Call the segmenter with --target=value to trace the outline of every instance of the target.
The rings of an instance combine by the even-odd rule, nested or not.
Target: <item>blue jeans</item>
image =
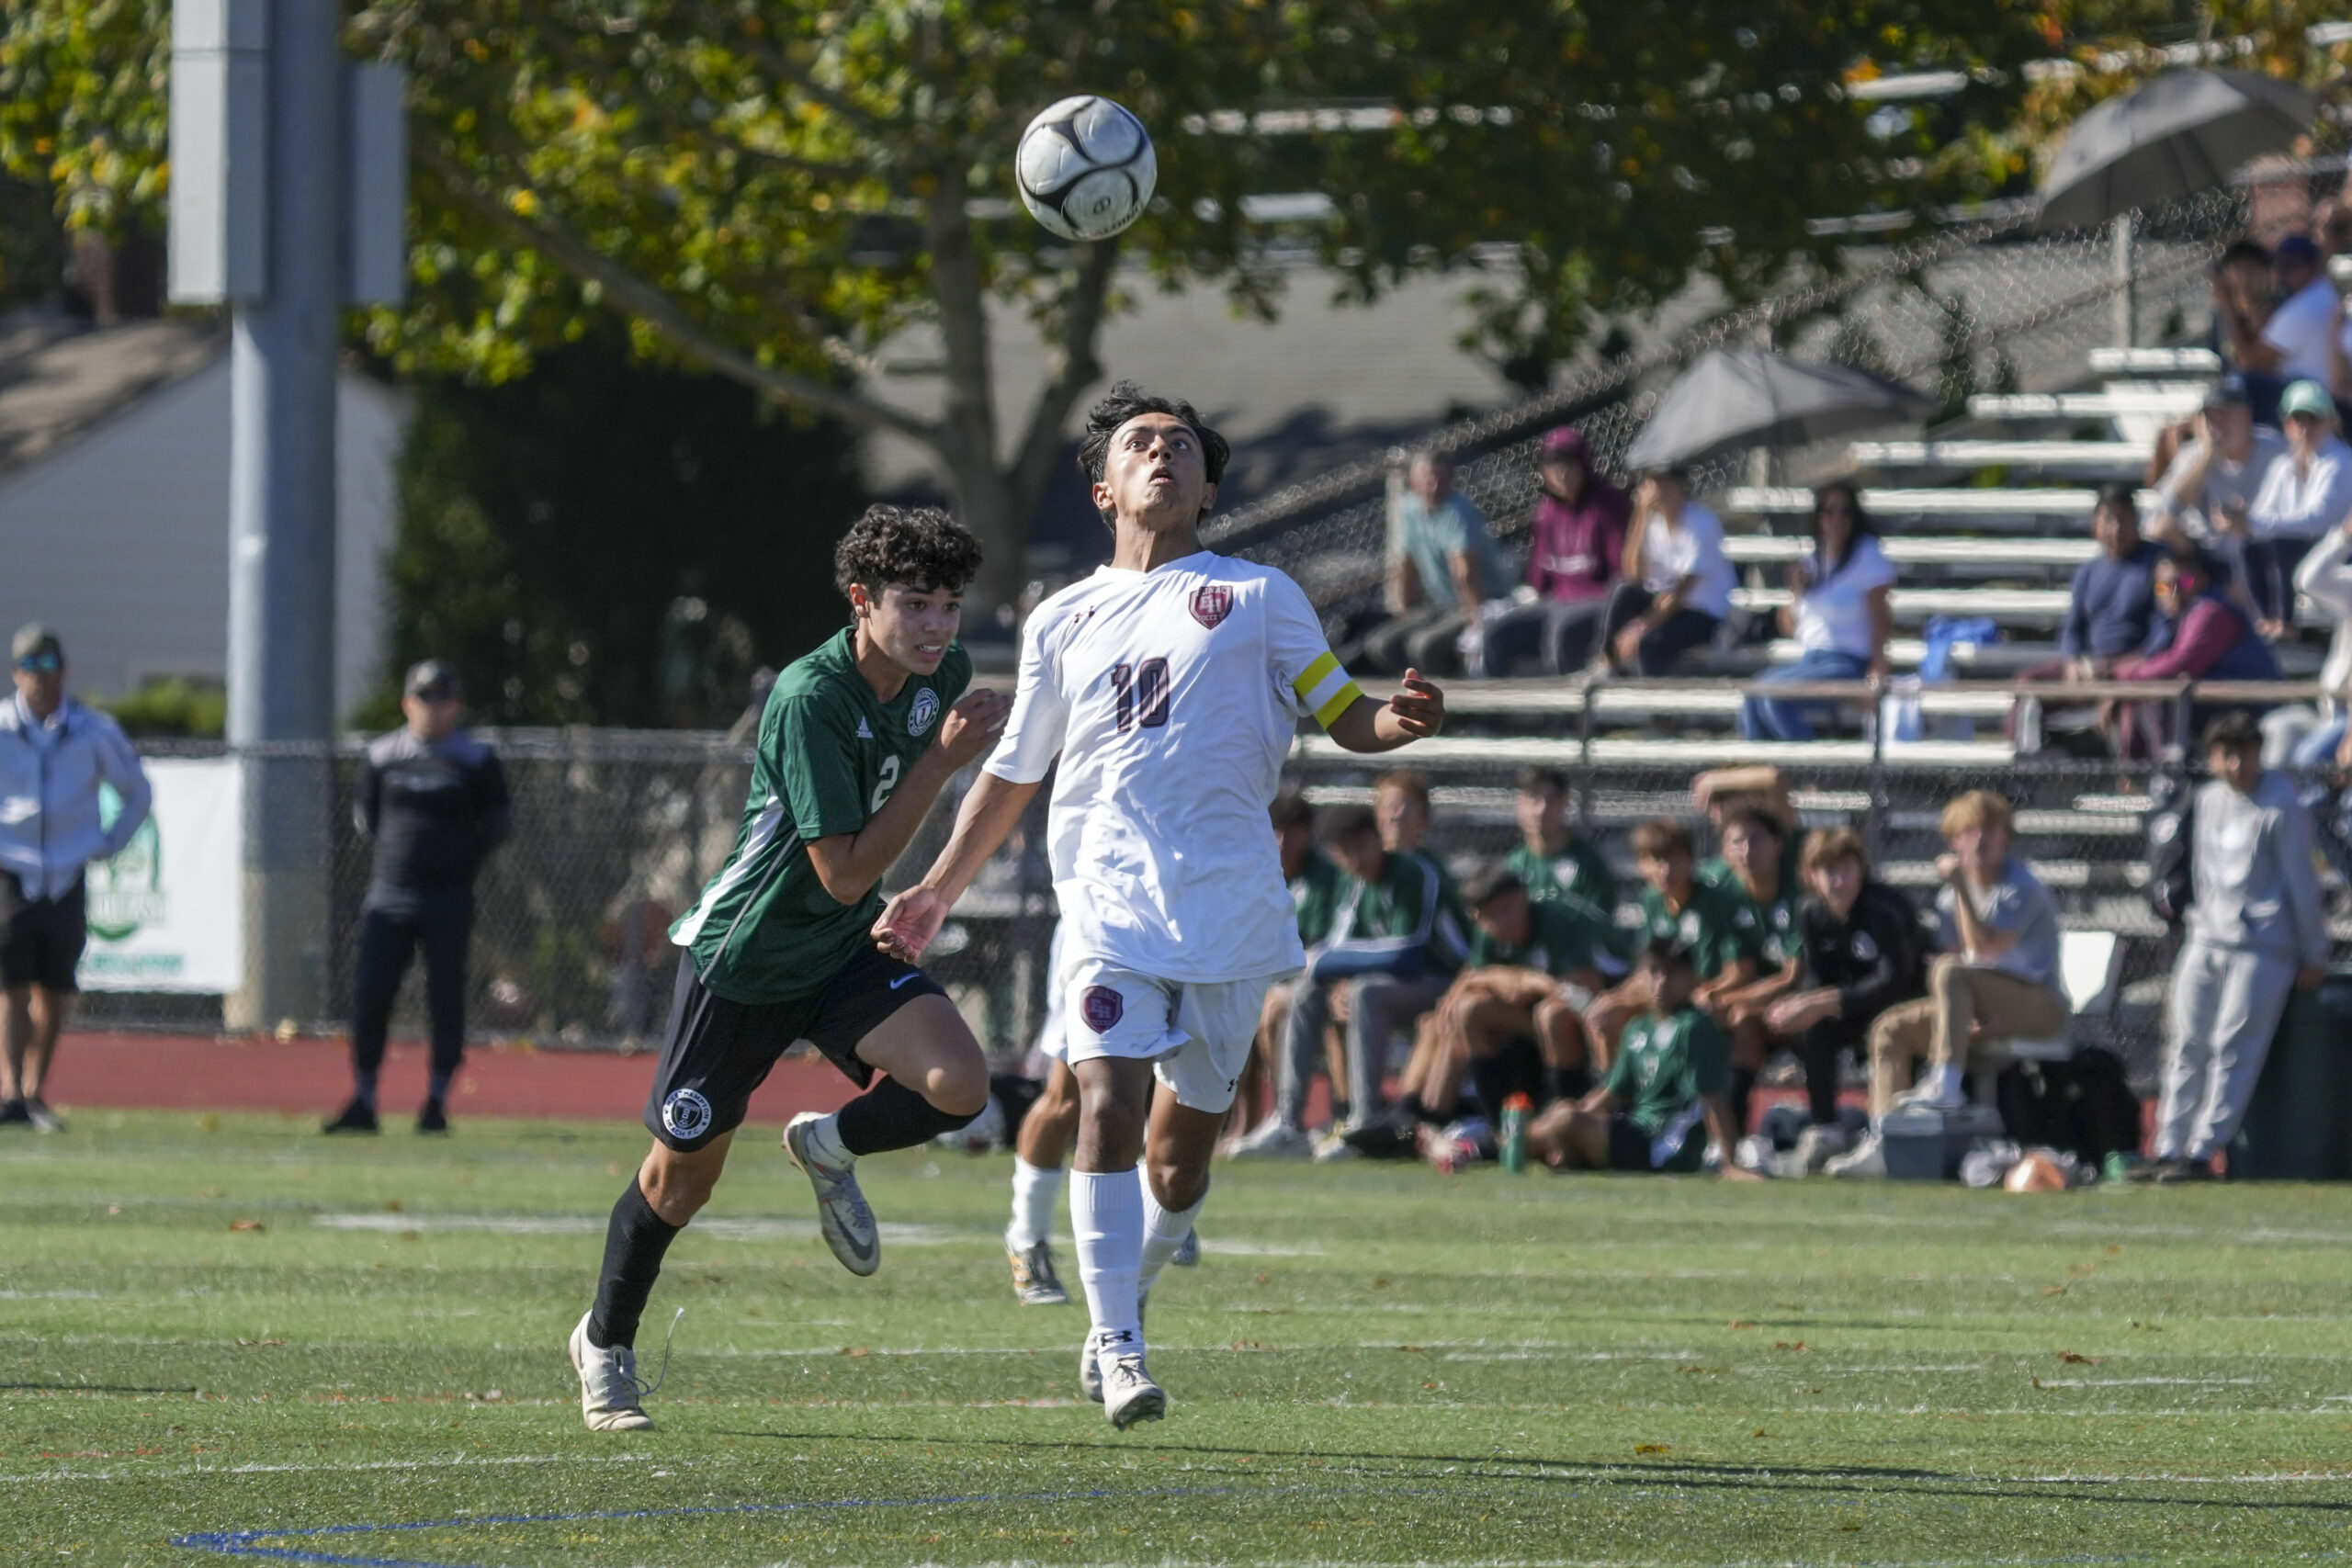
[[[1748,740],[1809,741],[1814,739],[1813,717],[1833,704],[1750,696],[1745,700],[1740,716],[1740,732]],[[1864,657],[1840,651],[1817,649],[1805,651],[1795,662],[1766,672],[1758,679],[1770,683],[1855,680],[1867,673],[1869,660]]]
[[[2290,755],[2290,765],[2300,769],[2320,768],[2331,765],[2346,733],[2346,716],[2340,713],[2335,717],[2305,734],[2296,744]]]

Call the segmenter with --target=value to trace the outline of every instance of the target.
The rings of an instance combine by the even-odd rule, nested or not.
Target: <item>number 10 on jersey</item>
[[[1170,680],[1168,660],[1154,656],[1133,664],[1124,662],[1114,665],[1110,675],[1115,694],[1115,731],[1124,734],[1136,728],[1156,728],[1164,727],[1170,718]]]

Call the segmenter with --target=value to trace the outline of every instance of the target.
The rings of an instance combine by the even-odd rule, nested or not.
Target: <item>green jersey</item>
[[[1298,933],[1303,946],[1312,948],[1329,937],[1349,888],[1348,874],[1319,850],[1310,849],[1298,874],[1287,880],[1295,906]]]
[[[1481,926],[1472,934],[1469,967],[1510,966],[1536,969],[1561,980],[1579,972],[1595,972],[1606,976],[1623,976],[1626,968],[1620,935],[1609,912],[1598,905],[1573,896],[1530,905],[1530,929],[1527,942],[1516,945],[1500,942]]]
[[[1504,867],[1521,881],[1532,901],[1542,905],[1566,897],[1579,898],[1607,909],[1614,909],[1618,897],[1617,882],[1603,854],[1586,839],[1573,836],[1559,855],[1546,855],[1522,842],[1504,858]]]
[[[1385,853],[1378,879],[1369,884],[1351,877],[1325,944],[1327,962],[1311,966],[1329,976],[1418,964],[1431,972],[1448,976],[1457,972],[1468,953],[1468,926],[1450,875],[1431,857],[1417,852]]]
[[[1795,886],[1783,881],[1770,902],[1758,903],[1736,875],[1714,886],[1729,912],[1724,963],[1750,960],[1757,977],[1776,974],[1802,954],[1803,944],[1794,916],[1800,899]]]
[[[1798,828],[1790,831],[1783,840],[1780,862],[1780,879],[1782,888],[1802,891],[1803,856],[1808,835],[1808,829]],[[1726,863],[1719,853],[1700,863],[1694,874],[1697,879],[1713,886],[1736,879]]]
[[[878,886],[852,906],[839,903],[825,889],[807,852],[808,841],[860,831],[937,736],[946,709],[962,694],[970,679],[970,660],[960,643],[953,644],[933,676],[910,676],[893,701],[882,702],[854,665],[854,630],[845,630],[783,671],[761,717],[745,809],[732,852],[694,908],[672,928],[672,940],[689,951],[705,987],[728,1000],[754,1005],[787,1000],[815,991],[865,945],[883,904]]]
[[[1703,1117],[1702,1098],[1725,1092],[1730,1077],[1730,1045],[1723,1031],[1698,1010],[1688,1007],[1664,1020],[1645,1013],[1627,1024],[1603,1087],[1622,1103],[1628,1121],[1656,1144],[1670,1144],[1669,1158],[1658,1168],[1696,1171],[1702,1163],[1706,1139],[1686,1135]]]
[[[1695,972],[1701,980],[1712,979],[1726,964],[1736,961],[1738,953],[1728,951],[1727,938],[1733,913],[1719,886],[1693,879],[1687,902],[1679,912],[1668,909],[1664,897],[1645,883],[1638,894],[1640,919],[1636,933],[1639,942],[1678,939],[1690,950]]]

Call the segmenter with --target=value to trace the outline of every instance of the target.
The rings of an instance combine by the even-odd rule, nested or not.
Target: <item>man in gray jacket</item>
[[[153,795],[135,752],[113,719],[66,696],[62,645],[49,628],[34,623],[17,631],[10,650],[16,694],[0,705],[0,985],[5,985],[6,1007],[0,1018],[0,1125],[29,1125],[40,1132],[61,1132],[62,1124],[44,1102],[44,1084],[86,939],[83,873],[87,861],[110,857],[124,847],[149,815]],[[103,820],[100,786],[111,785],[120,803],[111,824]]]
[[[2171,987],[2169,1032],[2152,1179],[2166,1181],[2210,1179],[2211,1159],[2235,1135],[2292,989],[2314,989],[2324,977],[2330,947],[2313,856],[2313,832],[2290,776],[2261,768],[2261,729],[2248,714],[2233,711],[2210,723],[2202,738],[2213,778],[2196,791],[2190,863],[2193,894]]]

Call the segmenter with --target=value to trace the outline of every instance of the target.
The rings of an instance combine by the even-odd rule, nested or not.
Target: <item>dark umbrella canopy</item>
[[[1800,445],[1925,416],[1934,405],[1921,394],[1862,371],[1834,364],[1800,363],[1756,346],[1709,351],[1669,388],[1628,451],[1626,461],[1634,469],[1698,461],[1755,445]]]
[[[2128,95],[2106,100],[2083,114],[2071,129],[2044,184],[2036,226],[2044,231],[2100,226],[2117,216],[2224,185],[2235,172],[2256,156],[2282,149],[2311,128],[2317,113],[2317,99],[2300,86],[2259,73],[2231,70],[2179,70],[2159,75]]]

